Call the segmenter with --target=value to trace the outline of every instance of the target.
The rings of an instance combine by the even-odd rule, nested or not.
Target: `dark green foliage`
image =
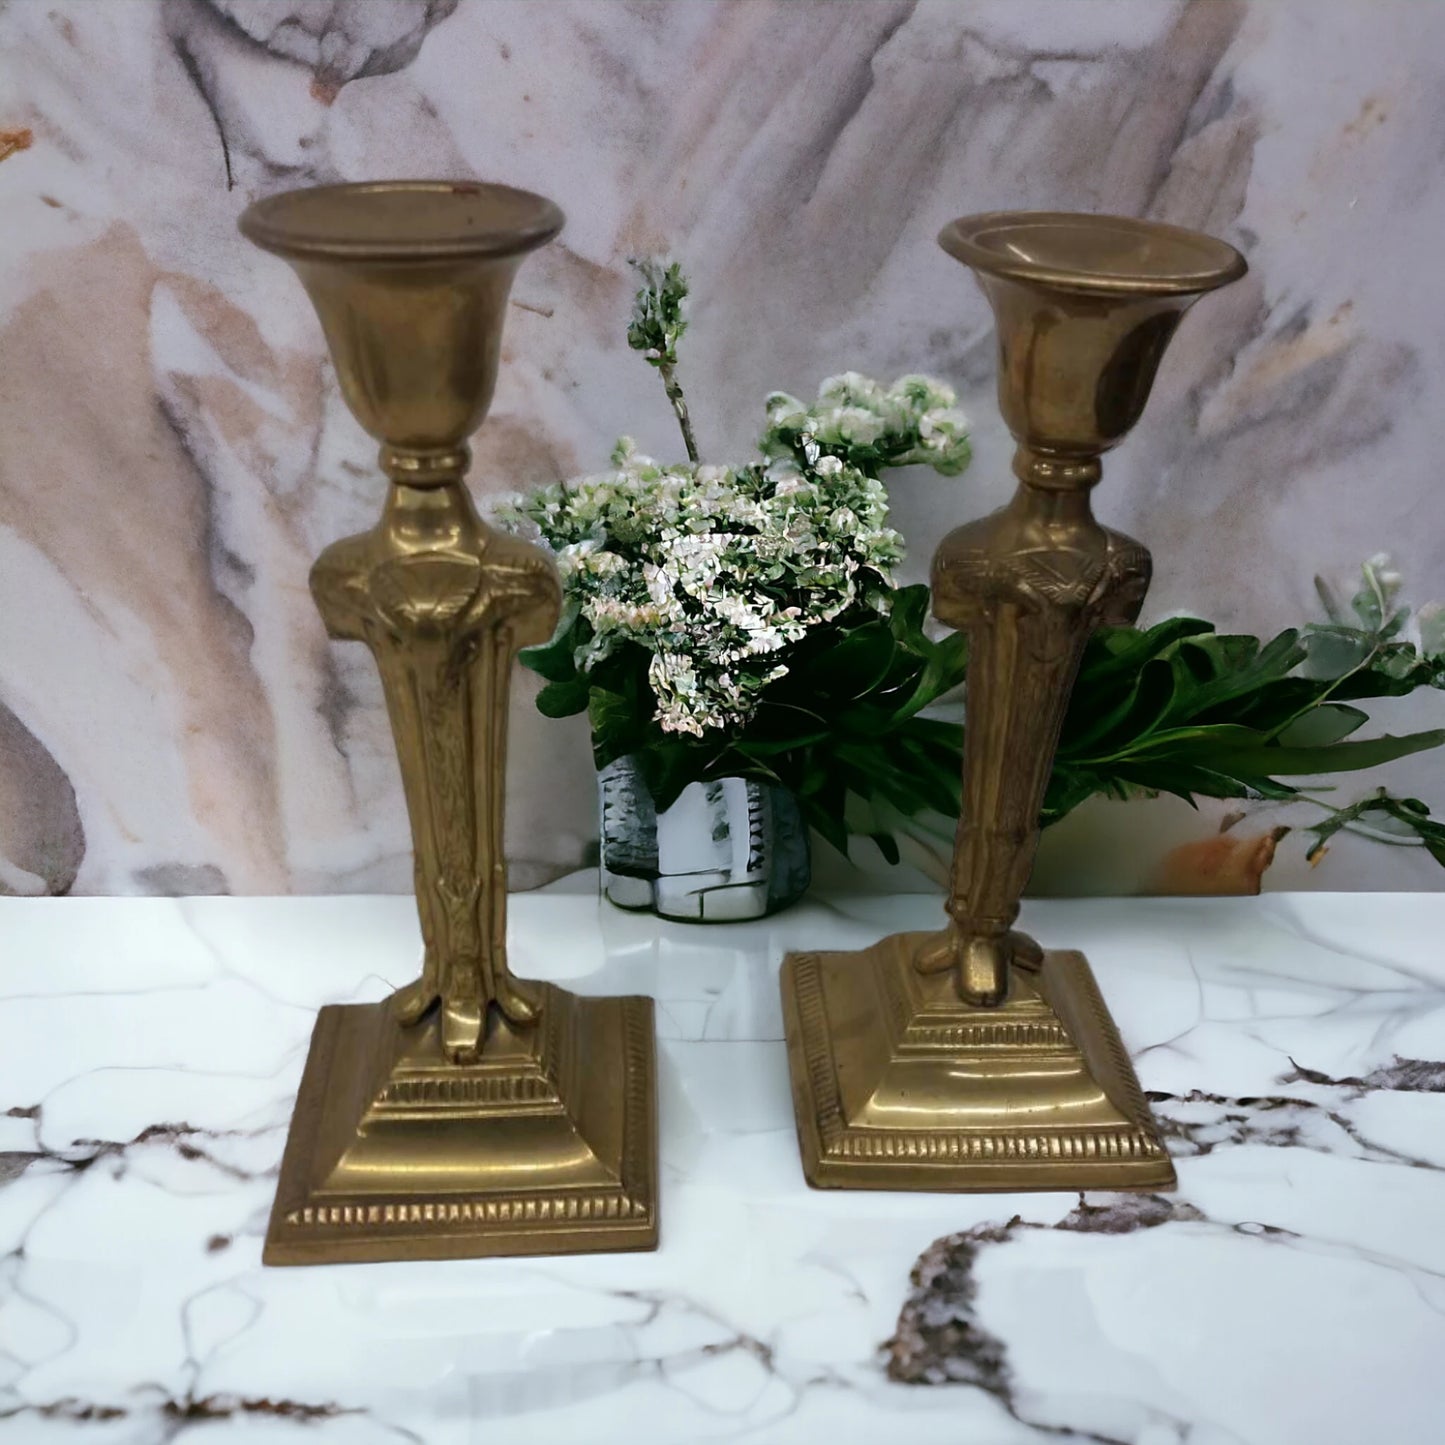
[[[875,822],[879,813],[956,815],[960,800],[962,726],[924,713],[965,681],[967,656],[962,633],[934,642],[924,632],[929,590],[922,585],[895,589],[888,623],[867,610],[805,639],[787,653],[789,673],[772,685],[743,738],[695,738],[666,734],[652,721],[647,652],[636,647],[606,660],[583,679],[572,658],[588,637],[587,623],[572,609],[551,643],[523,653],[523,662],[547,680],[538,706],[551,717],[588,711],[598,767],[626,754],[637,755],[659,807],[667,807],[688,783],[734,774],[778,781],[797,792],[809,823],[836,848],[846,851],[851,798],[867,803],[868,831],[889,859],[897,856],[896,840]],[[1103,628],[1087,646],[1065,723],[1041,820],[1048,826],[1096,793],[1117,798],[1169,793],[1184,797],[1290,799],[1298,778],[1372,767],[1445,742],[1445,729],[1359,740],[1353,736],[1369,719],[1352,701],[1398,695],[1445,680],[1445,667],[1405,644],[1352,628],[1353,665],[1334,678],[1301,675],[1319,637],[1341,638],[1343,625],[1286,631],[1264,644],[1252,636],[1218,634],[1202,619],[1172,618],[1149,628]],[[1346,826],[1380,836],[1410,832],[1445,863],[1445,831],[1418,801],[1375,794],[1314,828],[1321,842]]]

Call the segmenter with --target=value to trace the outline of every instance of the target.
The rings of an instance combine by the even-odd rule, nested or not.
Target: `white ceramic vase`
[[[608,900],[623,908],[654,911],[665,918],[699,922],[725,922],[762,918],[801,897],[811,879],[808,834],[795,795],[778,786],[737,776],[688,785],[670,807],[658,812],[634,757],[623,757],[599,772],[602,889]]]

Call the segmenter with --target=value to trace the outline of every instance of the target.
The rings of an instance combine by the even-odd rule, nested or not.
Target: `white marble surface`
[[[654,373],[624,348],[629,253],[670,248],[693,274],[695,310],[682,368],[703,450],[715,462],[746,457],[770,388],[805,393],[836,370],[935,371],[956,384],[975,423],[977,462],[958,482],[899,475],[890,490],[917,577],[943,530],[994,505],[1012,482],[994,398],[991,320],[974,286],[933,241],[942,222],[965,211],[1017,205],[1143,214],[1216,231],[1248,252],[1250,278],[1200,306],[1173,344],[1143,423],[1109,465],[1099,513],[1147,541],[1158,560],[1150,613],[1194,609],[1228,629],[1266,633],[1313,616],[1312,573],[1347,573],[1380,548],[1395,551],[1417,602],[1445,596],[1445,531],[1439,526],[1439,417],[1445,409],[1445,166],[1445,6],[1414,0],[1321,4],[1319,0],[768,0],[683,4],[668,0],[14,0],[0,7],[0,146],[29,140],[0,164],[0,893],[405,892],[411,883],[404,809],[373,665],[360,646],[328,646],[304,585],[322,544],[373,522],[380,501],[373,449],[339,401],[315,320],[289,270],[240,241],[235,217],[258,194],[306,183],[419,173],[504,179],[554,195],[570,216],[564,236],[520,272],[495,411],[478,438],[474,484],[483,494],[600,467],[620,431],[669,456],[675,430]],[[511,846],[519,886],[579,865],[596,830],[582,724],[537,724],[528,691],[518,695]],[[1417,856],[1343,849],[1282,879],[1289,888],[1438,888],[1445,875]],[[1132,877],[1100,879],[1082,840],[1057,871],[1083,863],[1088,887],[1134,887],[1175,839],[1178,813]],[[1438,761],[1402,762],[1388,781],[1445,808]]]
[[[372,998],[408,975],[418,941],[406,899],[0,900],[0,1039],[0,1438],[9,1441],[412,1440],[434,1445],[712,1441],[1102,1442],[1106,1445],[1436,1445],[1445,1418],[1445,961],[1445,898],[1284,894],[1257,900],[1033,902],[1024,919],[1046,943],[1084,946],[1177,1154],[1180,1192],[1165,1199],[1065,1195],[968,1197],[811,1193],[802,1182],[793,1134],[776,987],[777,959],[792,944],[853,946],[937,916],[927,898],[818,898],[769,923],[702,929],[632,917],[598,904],[585,875],[513,901],[515,963],[587,991],[645,991],[658,996],[662,1125],[663,1247],[653,1255],[261,1271],[260,1240],[314,1009],[325,1000]],[[960,1384],[891,1384],[882,1363],[920,1251],[956,1232]]]

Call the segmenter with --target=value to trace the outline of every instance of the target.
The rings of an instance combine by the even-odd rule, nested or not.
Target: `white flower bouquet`
[[[644,278],[628,337],[661,370],[690,454],[687,462],[662,463],[639,453],[630,438],[618,442],[609,472],[540,489],[502,508],[513,527],[535,530],[556,554],[568,602],[553,643],[524,654],[524,662],[549,680],[537,705],[550,716],[589,711],[599,770],[624,755],[638,758],[658,810],[665,810],[687,784],[731,776],[757,777],[789,788],[802,799],[807,820],[840,846],[846,846],[846,778],[858,764],[900,777],[905,802],[917,805],[948,775],[938,806],[957,793],[957,728],[917,717],[918,710],[959,679],[957,666],[935,666],[918,689],[939,648],[923,633],[926,588],[895,589],[890,572],[903,553],[879,475],[884,469],[921,463],[947,476],[962,472],[970,457],[967,425],[948,386],[925,376],[905,376],[887,388],[852,371],[826,380],[812,405],[780,392],[768,397],[758,460],[739,467],[699,463],[685,403],[673,372],[686,288],[676,266],[639,263]],[[892,756],[829,766],[830,742],[849,740]],[[839,715],[850,709],[863,730],[850,729]],[[957,647],[943,646],[944,655],[961,663]]]

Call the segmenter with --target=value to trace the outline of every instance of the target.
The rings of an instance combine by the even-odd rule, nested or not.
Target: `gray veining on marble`
[[[259,1248],[316,1005],[377,996],[410,974],[421,945],[407,899],[0,899],[8,968],[0,992],[0,1035],[10,1042],[0,1076],[0,1440],[128,1445],[209,1438],[443,1445],[740,1441],[1150,1445],[1436,1445],[1445,1402],[1438,1361],[1445,1346],[1445,977],[1438,946],[1445,904],[1438,895],[1282,895],[1255,900],[1029,900],[1023,923],[1049,943],[1084,946],[1175,1154],[1180,1188],[1173,1195],[920,1195],[807,1190],[798,1161],[775,975],[782,951],[803,941],[850,948],[927,921],[930,899],[820,895],[780,918],[708,932],[728,943],[703,950],[697,928],[614,913],[584,875],[515,901],[510,924],[517,967],[589,992],[658,991],[663,1239],[657,1254],[261,1270]]]
[[[567,4],[544,0],[159,0],[15,0],[0,12],[0,131],[30,139],[0,169],[0,891],[340,891],[411,886],[404,813],[378,686],[364,649],[327,645],[305,589],[306,567],[325,541],[371,522],[379,500],[371,447],[339,402],[312,315],[286,268],[240,241],[234,218],[254,195],[305,182],[399,174],[478,175],[538,187],[570,214],[563,240],[529,262],[518,283],[495,410],[477,445],[476,487],[487,493],[600,466],[621,430],[664,454],[674,441],[657,379],[624,349],[628,254],[667,248],[687,261],[697,303],[683,366],[704,451],[722,460],[748,447],[768,388],[803,392],[845,365],[887,376],[923,367],[954,380],[976,425],[978,462],[960,483],[906,475],[891,488],[916,575],[945,527],[998,501],[1008,484],[1007,447],[992,400],[989,317],[966,277],[932,242],[941,221],[966,210],[1025,205],[1117,210],[1210,228],[1249,252],[1251,277],[1199,309],[1172,350],[1144,424],[1110,466],[1100,511],[1150,542],[1159,563],[1151,610],[1196,609],[1227,627],[1264,632],[1311,616],[1313,572],[1346,573],[1373,550],[1394,551],[1419,601],[1445,592],[1433,429],[1445,405],[1445,277],[1435,259],[1445,222],[1445,10],[1438,5],[1038,0]],[[528,685],[517,696],[510,848],[522,886],[576,865],[596,834],[590,764],[582,726],[531,721]],[[1316,874],[1296,866],[1290,886],[1439,886],[1438,870],[1396,851],[1340,848]],[[1445,807],[1438,761],[1398,764],[1389,781]]]

